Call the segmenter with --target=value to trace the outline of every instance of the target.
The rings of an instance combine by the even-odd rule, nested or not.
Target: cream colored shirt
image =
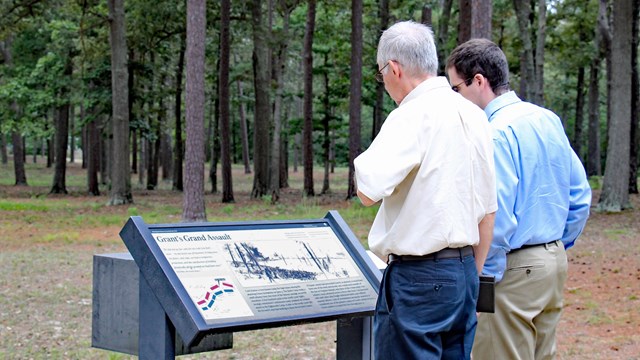
[[[398,255],[423,255],[435,252],[447,247],[460,247],[477,244],[479,240],[478,225],[485,215],[497,211],[497,201],[491,128],[483,111],[460,95],[452,91],[448,82],[443,76],[426,80],[407,95],[396,109],[389,114],[377,136],[368,149],[354,160],[358,190],[374,201],[383,200],[370,231],[368,239],[370,250],[383,259],[391,253]]]

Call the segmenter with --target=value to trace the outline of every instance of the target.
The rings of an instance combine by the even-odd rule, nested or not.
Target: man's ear
[[[488,79],[486,78],[481,74],[477,73],[478,74],[475,74],[473,78],[473,82],[476,82],[480,88],[481,87],[488,86],[490,89],[490,84],[488,83]]]
[[[389,63],[390,71],[392,71],[395,76],[399,76],[401,72],[401,69],[398,63],[395,61],[390,60],[390,65]]]

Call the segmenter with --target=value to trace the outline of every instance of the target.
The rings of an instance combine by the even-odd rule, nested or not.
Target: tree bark
[[[111,163],[110,158],[112,155],[112,145],[111,136],[109,133],[108,136],[101,138],[101,142],[100,150],[101,148],[100,157],[100,183],[103,185],[107,185],[110,177],[110,165]],[[105,123],[109,123],[106,120]],[[104,131],[106,127],[102,129]],[[109,132],[109,130],[106,131]]]
[[[74,136],[75,118],[75,110],[74,106],[70,106],[69,111],[69,134],[72,136],[69,136],[69,162],[74,164],[75,160],[75,154],[76,144],[75,142],[76,136]],[[34,157],[36,153],[34,150]]]
[[[316,8],[316,0],[309,0],[308,4],[307,21],[307,25],[305,30],[303,50],[303,74],[304,88],[303,111],[303,127],[302,146],[304,170],[304,187],[303,194],[306,196],[314,196],[313,163],[313,80],[313,53],[312,48],[315,28]]]
[[[181,35],[181,44],[177,68],[176,71],[176,83],[175,106],[174,110],[175,114],[175,145],[173,171],[173,190],[183,191],[183,159],[184,153],[182,135],[182,83],[184,68],[184,63],[186,47],[186,39]]]
[[[218,192],[217,169],[220,158],[220,134],[219,116],[215,116],[211,119],[212,125],[212,132],[211,136],[212,144],[210,151],[211,151],[210,158],[211,156],[211,161],[209,173],[209,178],[211,186],[211,194],[217,194]],[[220,114],[220,101],[219,96],[213,101],[213,108],[214,106],[213,114]],[[215,86],[215,92],[218,92],[218,88]]]
[[[595,55],[590,66],[589,95],[588,108],[589,106],[588,143],[588,154],[586,164],[586,171],[588,176],[598,176],[602,174],[601,170],[600,139],[600,123],[599,84],[600,55]],[[597,40],[595,48],[598,49]]]
[[[128,94],[128,107],[129,119],[135,119],[133,112],[134,99],[136,98],[135,90],[136,92],[134,73],[134,64],[137,60],[136,57],[136,53],[134,49],[130,49],[129,53],[128,70],[128,80],[127,82],[129,91]],[[138,134],[140,132],[140,127],[137,123],[130,124],[131,143],[131,172],[134,174],[138,173],[138,162],[139,152],[138,145],[139,143],[138,138]],[[141,178],[139,178],[139,184],[142,184]]]
[[[87,147],[88,151],[87,162],[88,163],[87,170],[87,176],[88,194],[95,196],[99,196],[100,194],[98,178],[100,155],[100,136],[97,123],[98,120],[94,118],[88,125]]]
[[[27,181],[25,169],[24,164],[24,146],[22,136],[16,130],[12,134],[12,141],[13,151],[14,163],[15,185],[20,186],[28,186]]]
[[[436,38],[436,52],[437,50],[439,68],[438,73],[439,76],[443,76],[447,73],[445,68],[446,64],[445,46],[448,41],[449,37],[449,24],[451,17],[451,11],[453,3],[453,0],[443,0],[442,11],[441,15],[438,22],[437,33],[435,34]]]
[[[330,190],[330,137],[330,124],[331,116],[329,76],[328,71],[323,71],[323,81],[325,89],[323,99],[324,114],[322,122],[323,128],[323,153],[324,173],[323,184],[321,194],[327,194]],[[328,62],[328,53],[324,53],[324,62],[325,68],[329,69]]]
[[[280,194],[282,166],[281,158],[283,143],[282,145],[283,104],[284,90],[285,86],[284,81],[288,51],[290,16],[297,5],[296,1],[288,5],[286,1],[280,1],[278,7],[282,13],[282,28],[279,35],[277,45],[277,51],[274,53],[272,66],[273,82],[276,86],[273,113],[273,134],[271,148],[271,163],[270,168],[269,191],[272,203],[278,202]],[[272,33],[272,28],[268,30]]]
[[[349,199],[357,195],[354,179],[355,170],[353,162],[360,152],[361,140],[361,110],[362,88],[362,70],[363,36],[362,21],[363,5],[362,0],[352,0],[352,25],[351,42],[352,46],[351,57],[350,86],[349,119],[349,164],[348,187],[346,199]]]
[[[533,84],[533,102],[541,106],[544,106],[544,60],[546,33],[546,0],[538,0],[538,28],[536,34],[536,44],[534,62],[534,78],[535,80]]]
[[[138,176],[138,184],[141,186],[145,184],[146,175],[146,171],[149,161],[149,141],[147,136],[143,136],[143,129],[139,128],[132,131],[132,138],[134,134],[140,134],[138,141],[132,141],[132,144],[137,144],[133,147],[138,147],[138,168],[137,172]],[[135,157],[132,153],[132,158],[136,158]]]
[[[6,134],[4,133],[0,133],[0,152],[1,162],[3,165],[8,163],[8,157],[7,148],[6,143],[7,145]]]
[[[638,71],[638,60],[639,32],[639,23],[640,3],[636,0],[633,4],[632,47],[632,62],[632,72],[631,77],[632,85],[631,96],[632,100],[631,117],[631,129],[630,136],[631,140],[630,147],[630,165],[629,188],[629,193],[634,194],[638,194],[638,153],[640,149],[639,122],[639,117],[638,112],[640,109],[640,81]]]
[[[55,168],[52,188],[51,188],[50,193],[55,194],[67,194],[66,185],[66,159],[68,143],[69,127],[69,112],[70,106],[68,102],[59,107],[57,111],[55,142],[56,149],[55,152]]]
[[[151,126],[153,134],[150,141],[149,152],[149,160],[147,168],[147,190],[154,190],[158,188],[160,160],[163,131],[163,125],[166,118],[166,114],[163,97],[160,96],[152,101],[156,107],[157,115],[154,122]],[[159,87],[162,82],[162,78],[154,75],[153,80],[153,87]],[[156,58],[152,55],[152,63],[157,64]]]
[[[482,38],[491,39],[491,32],[492,4],[491,0],[460,0],[459,26],[458,43],[459,44],[463,43],[473,38]]]
[[[526,0],[513,0],[513,2],[516,13],[520,36],[523,46],[520,58],[520,87],[519,96],[523,99],[534,103],[533,90],[535,79],[535,70],[534,57],[530,30],[531,6],[530,1]]]
[[[205,152],[204,135],[205,91],[204,87],[205,69],[206,21],[206,0],[187,0],[187,33],[186,66],[187,73],[186,84],[186,140],[184,188],[183,215],[182,220],[186,222],[203,222],[207,220],[206,216],[204,194],[204,174]]]
[[[582,66],[578,68],[577,84],[576,89],[575,114],[574,133],[573,140],[571,144],[574,151],[582,161],[583,158],[582,153],[583,140],[584,110],[584,84],[585,70]]]
[[[132,203],[133,199],[131,191],[129,139],[128,78],[126,32],[124,5],[124,0],[109,0],[111,58],[112,74],[112,129],[113,137],[111,174],[111,187],[109,205],[119,205]]]
[[[269,128],[271,120],[270,85],[270,77],[268,63],[268,48],[266,36],[266,30],[263,22],[262,5],[262,0],[253,0],[251,5],[252,21],[252,27],[254,43],[253,54],[253,63],[255,98],[254,135],[254,179],[251,197],[255,198],[259,198],[267,194],[268,188],[269,172]]]
[[[384,104],[385,90],[383,83],[376,83],[376,100],[373,111],[373,121],[371,139],[373,141],[379,132],[385,118]],[[388,28],[389,20],[389,0],[381,0],[379,8],[380,16],[380,34]],[[377,64],[373,64],[373,72],[377,71]],[[450,5],[453,0],[448,0]],[[440,51],[439,46],[437,51]],[[378,40],[379,36],[375,39]]]
[[[611,76],[613,85],[609,94],[611,118],[608,134],[608,144],[605,171],[602,190],[597,209],[604,211],[617,212],[630,207],[628,192],[629,176],[629,165],[631,118],[631,79],[629,75],[632,71],[631,65],[632,25],[633,8],[632,2],[627,0],[615,0],[613,6],[613,30],[611,40],[612,59]]]
[[[27,181],[24,163],[24,146],[21,134],[19,133],[17,129],[13,129],[11,134],[13,150],[14,166],[15,185],[27,185]],[[9,35],[7,39],[2,44],[1,49],[5,64],[9,68],[13,67],[13,59],[11,51],[11,45],[13,36]],[[19,108],[18,103],[14,100],[11,105],[11,110],[16,117],[18,116]],[[6,157],[6,149],[4,155]]]
[[[220,112],[219,123],[220,121],[221,146],[222,198],[222,203],[230,203],[234,202],[234,198],[231,165],[231,147],[230,140],[231,136],[230,127],[230,92],[229,88],[230,38],[229,30],[230,24],[230,0],[221,0],[221,7],[220,39],[219,72],[219,104]]]
[[[172,179],[173,171],[173,158],[172,139],[170,134],[167,130],[163,130],[162,134],[161,151],[161,155],[160,153],[162,172],[161,177],[163,181],[168,181]]]
[[[240,134],[242,149],[242,159],[244,167],[244,174],[251,174],[251,167],[249,155],[248,129],[247,124],[246,111],[245,106],[245,102],[242,100],[244,96],[242,82],[241,80],[238,80],[237,83],[238,96],[240,100],[239,103],[239,112]]]

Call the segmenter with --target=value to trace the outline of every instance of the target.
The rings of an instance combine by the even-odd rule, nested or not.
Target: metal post
[[[336,360],[352,360],[356,359],[369,360],[373,359],[373,317],[360,317],[358,318],[342,318],[337,320],[337,333],[336,356]]]
[[[175,329],[155,295],[142,274],[140,274],[139,279],[140,288],[139,293],[139,338],[138,351],[139,359],[144,360],[163,360],[175,359]]]

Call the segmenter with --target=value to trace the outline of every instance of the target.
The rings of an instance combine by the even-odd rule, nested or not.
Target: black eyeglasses
[[[467,85],[469,81],[473,79],[473,77],[471,78],[469,78],[461,82],[456,85],[451,86],[451,89],[455,92],[459,92],[460,88],[461,85],[463,84]]]
[[[380,83],[384,83],[384,80],[382,72],[389,64],[391,60],[389,60],[386,65],[385,65],[379,70],[378,71],[375,75],[375,77],[376,81]]]

